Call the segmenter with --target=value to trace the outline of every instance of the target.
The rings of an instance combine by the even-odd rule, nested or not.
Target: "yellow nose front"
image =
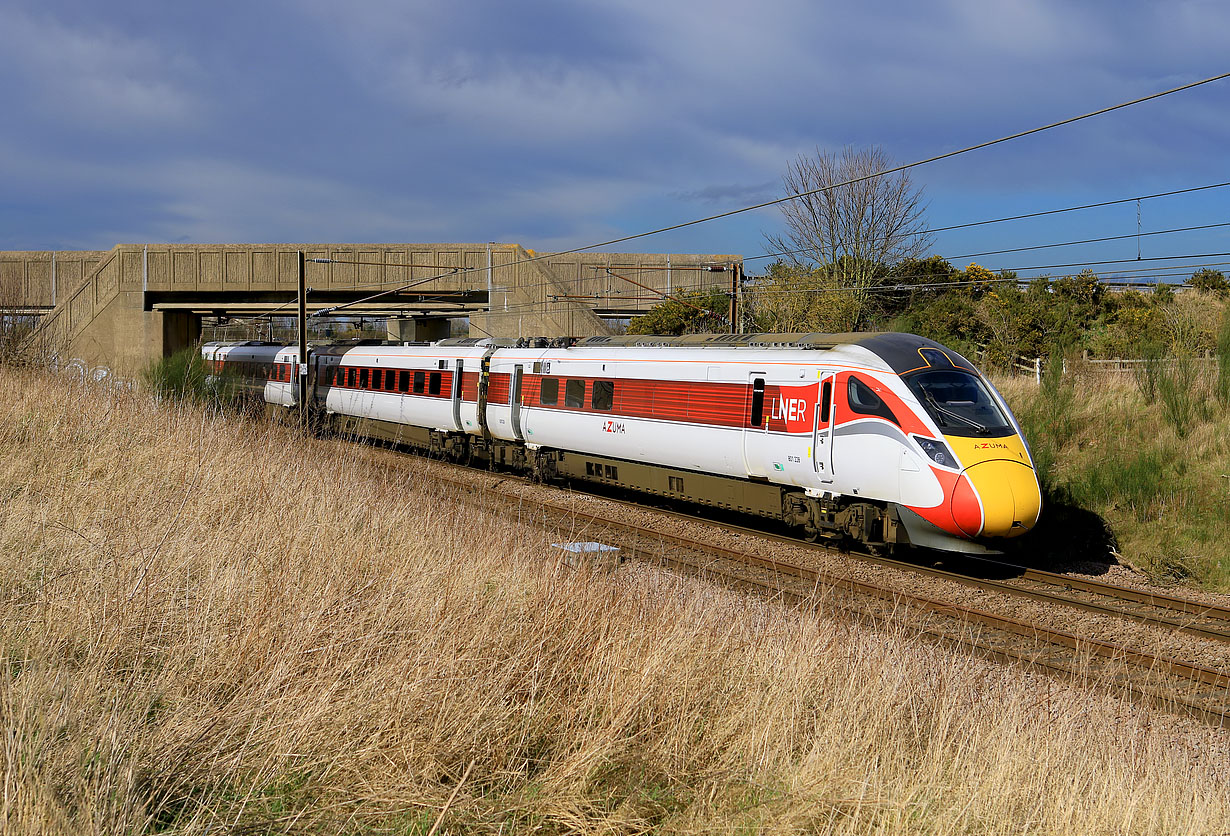
[[[1025,533],[1036,523],[1041,509],[1040,489],[1033,468],[1023,462],[1000,459],[981,462],[970,467],[965,472],[981,501],[983,516],[982,536],[995,537],[1011,537]]]

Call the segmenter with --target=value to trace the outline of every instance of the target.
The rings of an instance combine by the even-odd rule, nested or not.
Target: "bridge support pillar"
[[[450,320],[446,318],[403,318],[387,320],[387,327],[388,339],[403,342],[430,342],[448,338],[450,334]]]
[[[201,315],[188,312],[168,311],[161,313],[163,337],[162,342],[162,355],[166,357],[184,349],[195,346],[201,339],[202,326]]]

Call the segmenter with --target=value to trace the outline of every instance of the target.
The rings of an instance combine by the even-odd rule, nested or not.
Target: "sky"
[[[612,0],[589,2],[542,0],[258,0],[168,3],[163,0],[0,0],[0,250],[108,249],[118,243],[510,242],[543,252],[577,248],[778,198],[787,161],[822,150],[877,146],[901,164],[931,157],[1230,71],[1230,4],[1217,0],[942,0],[938,2],[794,0]],[[909,170],[927,200],[926,221],[935,228],[1230,181],[1230,83],[1227,79],[1089,120]],[[1187,255],[1230,252],[1230,226],[1102,243],[971,257],[973,253],[1230,222],[1230,187],[1146,200],[1137,203],[935,233],[933,251],[957,263],[1059,275],[1096,261],[1143,260],[1094,267],[1106,276],[1173,275],[1230,258]],[[762,255],[781,224],[777,209],[767,208],[601,250]],[[769,262],[748,260],[752,274]]]

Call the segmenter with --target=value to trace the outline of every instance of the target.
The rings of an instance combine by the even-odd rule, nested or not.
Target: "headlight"
[[[913,435],[914,440],[918,443],[926,456],[934,463],[947,468],[958,469],[959,465],[955,457],[944,443]]]

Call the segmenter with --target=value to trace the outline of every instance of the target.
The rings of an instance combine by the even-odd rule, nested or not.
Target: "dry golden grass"
[[[823,615],[803,614],[644,568],[625,567],[612,576],[572,572],[553,562],[547,535],[472,509],[418,481],[414,462],[393,473],[278,428],[214,416],[186,406],[152,407],[133,395],[0,369],[0,496],[0,621],[3,820],[9,833],[428,832],[447,806],[441,832],[512,832],[1213,833],[1230,829],[1226,739],[1120,704],[1110,697],[1060,687],[923,644],[905,629],[869,633]]]

